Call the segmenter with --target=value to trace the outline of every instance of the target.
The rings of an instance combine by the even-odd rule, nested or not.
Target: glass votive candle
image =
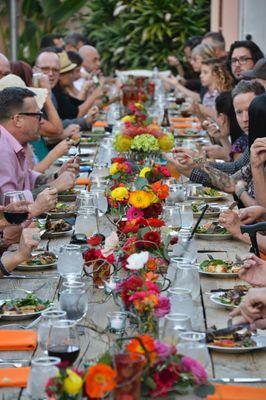
[[[170,313],[164,317],[164,325],[162,335],[162,340],[169,344],[173,345],[177,345],[179,341],[179,339],[180,333],[190,331],[192,330],[191,320],[189,316],[185,314],[179,313]]]
[[[116,276],[110,276],[110,279],[108,280],[104,280],[104,289],[106,294],[111,294],[113,290],[114,292],[115,290],[117,285],[121,280],[122,279]]]
[[[122,312],[116,311],[118,312],[111,312],[107,313],[108,323],[108,328],[110,332],[115,333],[121,333],[125,331],[126,322],[127,314],[126,312]]]

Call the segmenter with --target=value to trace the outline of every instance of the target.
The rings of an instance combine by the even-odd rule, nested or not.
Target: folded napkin
[[[25,388],[27,385],[27,383],[30,371],[30,367],[21,367],[19,368],[0,368],[0,387],[20,387]]]
[[[199,121],[198,118],[194,117],[171,117],[171,121],[174,122],[197,122]]]
[[[176,123],[171,125],[171,128],[174,129],[180,129],[191,128],[195,128],[192,124],[192,122],[184,123],[180,122],[182,123]]]
[[[86,185],[86,186],[90,184],[90,179],[87,177],[84,178],[80,177],[76,179],[76,183],[74,184],[79,185]]]
[[[37,344],[37,334],[35,331],[29,330],[0,330],[0,350],[5,351],[12,351],[27,350],[33,350],[36,348]]]
[[[246,386],[228,385],[215,385],[215,394],[207,396],[207,400],[266,400],[266,389],[262,388],[258,388]]]
[[[97,122],[93,123],[93,127],[107,127],[108,125],[109,124],[105,121],[95,121]]]

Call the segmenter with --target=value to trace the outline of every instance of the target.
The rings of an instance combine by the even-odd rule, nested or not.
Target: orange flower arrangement
[[[140,208],[141,209],[147,208],[151,203],[151,198],[149,193],[143,190],[137,190],[132,192],[131,191],[129,198],[129,203],[134,207],[138,209]]]
[[[152,189],[156,196],[161,200],[163,200],[167,198],[169,194],[169,186],[165,184],[162,184],[161,181],[157,181],[159,182],[155,182],[152,186]]]
[[[155,347],[154,339],[151,336],[147,335],[143,335],[139,337],[141,339],[146,350],[149,354],[150,360],[151,365],[154,365],[157,359],[157,355]],[[145,355],[145,351],[139,340],[133,338],[127,346],[127,350],[128,352],[137,353],[144,355]]]
[[[89,397],[94,398],[102,398],[107,392],[111,391],[115,388],[116,384],[116,372],[109,366],[103,363],[99,363],[89,368],[88,373],[86,377],[85,386],[86,393]]]

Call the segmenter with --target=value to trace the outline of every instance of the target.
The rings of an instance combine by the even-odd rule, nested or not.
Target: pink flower
[[[207,379],[207,375],[205,370],[201,363],[200,363],[196,360],[186,356],[183,356],[181,363],[181,366],[183,370],[187,372],[191,372],[194,378],[196,384],[199,384],[206,383]]]
[[[126,173],[128,174],[132,174],[133,171],[132,170],[131,163],[127,161],[126,162],[125,160],[124,165],[128,166],[127,167]]]
[[[155,316],[159,318],[164,316],[170,312],[170,302],[168,297],[159,295],[159,301],[155,311]]]
[[[165,360],[170,356],[172,349],[173,348],[169,345],[165,343],[163,343],[157,340],[155,340],[155,350],[161,360]]]
[[[135,219],[143,217],[143,211],[141,209],[137,209],[134,207],[130,207],[127,212],[126,216],[129,221]]]
[[[162,174],[166,177],[170,177],[171,175],[167,167],[163,166],[160,166],[160,170]]]

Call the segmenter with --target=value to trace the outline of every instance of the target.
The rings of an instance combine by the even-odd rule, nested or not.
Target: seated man
[[[74,186],[76,168],[79,167],[74,164],[66,164],[61,167],[57,174],[50,176],[43,175],[30,169],[26,155],[25,148],[28,142],[39,138],[39,130],[42,115],[35,100],[35,94],[31,91],[25,88],[6,88],[0,92],[0,147],[2,150],[2,155],[0,159],[0,194],[14,190],[19,190],[24,191],[26,199],[33,203],[32,189],[41,185],[49,184],[49,188],[39,195],[34,203],[30,205],[32,215],[35,216],[49,210],[54,205],[57,195],[57,191],[64,191]]]

